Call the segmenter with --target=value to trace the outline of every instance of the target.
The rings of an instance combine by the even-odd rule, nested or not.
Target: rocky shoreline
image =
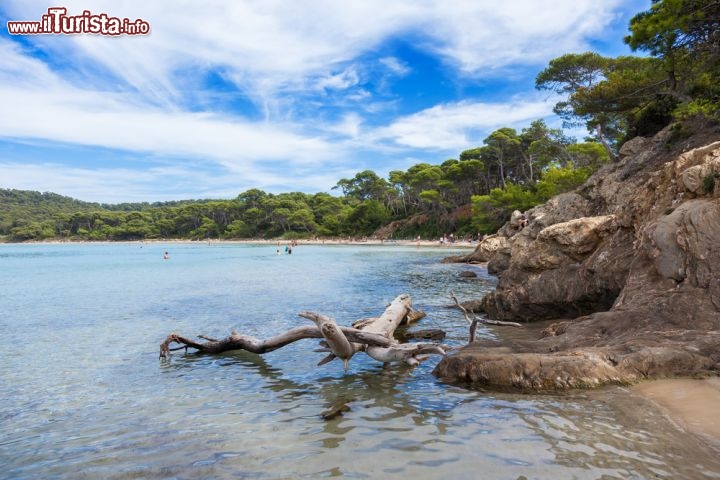
[[[488,262],[488,271],[500,278],[495,291],[469,305],[493,319],[545,323],[544,328],[533,328],[535,337],[517,338],[503,330],[501,342],[476,342],[441,361],[433,373],[441,379],[471,387],[536,391],[594,387],[606,384],[632,384],[644,379],[686,376],[714,376],[720,374],[720,130],[706,130],[679,143],[673,141],[673,128],[668,128],[652,138],[639,137],[624,144],[619,161],[601,168],[581,187],[523,213],[529,221],[526,226],[511,219],[499,232],[480,243],[472,254],[448,259],[457,262]]]

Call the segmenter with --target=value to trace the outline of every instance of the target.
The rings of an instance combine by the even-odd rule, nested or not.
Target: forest
[[[616,161],[621,144],[636,136],[650,136],[666,127],[672,128],[668,147],[691,135],[694,129],[720,124],[720,0],[654,0],[649,10],[636,14],[631,20],[625,42],[638,55],[607,58],[592,52],[567,54],[554,59],[536,77],[536,87],[562,96],[553,111],[563,120],[565,128],[584,126],[590,134],[580,142],[538,119],[523,129],[501,128],[489,134],[478,147],[459,152],[457,158],[413,165],[404,171],[391,171],[385,179],[368,169],[350,178],[339,179],[332,192],[309,193],[295,192],[275,194],[256,189],[246,190],[233,199],[214,199],[151,203],[103,204],[84,202],[52,193],[0,188],[0,240],[15,242],[55,239],[82,240],[330,238],[344,237],[433,238],[453,232],[458,238],[493,232],[505,222],[513,210],[524,211],[558,194],[576,188],[605,163]]]

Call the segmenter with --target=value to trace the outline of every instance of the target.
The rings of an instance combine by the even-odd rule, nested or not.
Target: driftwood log
[[[302,312],[298,315],[312,321],[314,325],[296,327],[276,336],[265,339],[260,339],[250,336],[232,332],[230,336],[220,340],[204,336],[198,337],[206,341],[202,342],[171,333],[160,346],[160,357],[165,359],[169,358],[171,351],[192,348],[200,353],[215,354],[235,350],[244,350],[258,354],[267,353],[299,340],[306,339],[323,339],[319,351],[329,354],[318,363],[319,366],[338,358],[342,360],[346,371],[350,360],[355,353],[364,352],[375,360],[386,363],[393,362],[403,362],[415,366],[429,355],[445,355],[448,347],[437,343],[400,343],[394,336],[395,330],[399,327],[416,321],[425,315],[412,309],[410,295],[402,294],[395,298],[379,317],[359,320],[350,327],[339,326],[332,318],[313,312]],[[171,348],[171,344],[180,344],[180,347]]]

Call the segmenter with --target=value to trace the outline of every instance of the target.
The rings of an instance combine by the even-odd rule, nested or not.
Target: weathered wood
[[[361,329],[368,325],[377,320],[377,317],[370,317],[368,318],[364,318],[357,320],[356,321],[352,323],[352,327],[359,329]]]
[[[372,322],[363,327],[363,331],[379,334],[392,339],[395,330],[400,325],[411,310],[411,300],[410,296],[406,294],[402,294],[395,298],[385,310],[382,315]]]
[[[366,352],[370,357],[378,361],[386,363],[393,362],[404,362],[412,366],[418,365],[424,355],[430,354],[447,355],[441,345],[422,343],[399,344],[388,347],[383,347],[371,346],[367,347]]]
[[[425,315],[412,309],[410,296],[405,294],[397,296],[379,317],[361,320],[354,323],[357,328],[338,326],[335,321],[324,315],[311,312],[302,312],[298,315],[313,321],[316,325],[297,327],[267,339],[260,339],[234,332],[227,338],[218,340],[207,336],[200,336],[207,341],[203,343],[173,333],[167,337],[160,347],[160,358],[168,358],[176,348],[169,348],[172,343],[183,345],[179,348],[193,348],[201,353],[214,354],[239,349],[258,354],[267,353],[299,340],[309,338],[322,339],[320,351],[329,353],[317,365],[322,365],[338,358],[342,359],[347,372],[348,362],[355,353],[364,351],[372,358],[382,362],[394,362],[401,361],[415,366],[428,355],[445,355],[449,347],[433,343],[400,344],[394,337],[395,330],[406,322],[420,319]]]
[[[410,325],[417,322],[426,316],[424,312],[419,310],[415,310],[411,308],[403,321],[402,321],[401,325]]]
[[[348,370],[348,364],[349,360],[356,351],[340,329],[334,320],[326,316],[310,312],[301,312],[299,315],[304,318],[308,318],[314,322],[328,345],[330,350],[334,356],[343,360],[345,372]]]
[[[252,353],[261,354],[267,353],[299,340],[317,338],[319,339],[323,337],[318,327],[313,325],[293,328],[279,335],[262,340],[254,337],[235,333],[224,339],[201,343],[186,337],[175,334],[170,334],[161,345],[160,357],[164,358],[169,357],[170,345],[176,343],[196,349],[201,353],[214,354],[235,350],[245,350]],[[393,344],[393,340],[383,336],[347,327],[339,327],[350,341],[381,346],[388,346]]]

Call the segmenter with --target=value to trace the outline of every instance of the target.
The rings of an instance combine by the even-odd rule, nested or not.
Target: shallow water
[[[0,327],[5,341],[0,376],[3,400],[0,404],[0,478],[316,478],[342,476],[347,478],[568,479],[720,478],[720,459],[702,441],[680,432],[651,404],[621,388],[561,395],[515,395],[468,391],[438,382],[430,373],[439,359],[434,358],[413,369],[403,366],[384,367],[361,354],[353,358],[347,375],[338,361],[316,368],[324,353],[313,353],[316,341],[301,341],[262,356],[240,351],[212,357],[175,352],[170,362],[158,361],[159,344],[169,332],[223,337],[233,329],[262,338],[308,322],[296,315],[305,309],[327,314],[346,326],[358,318],[376,315],[399,293],[410,293],[415,307],[429,314],[417,328],[442,328],[450,333],[445,343],[461,345],[467,336],[467,324],[458,311],[448,308],[451,290],[462,300],[479,297],[495,283],[481,267],[438,263],[453,250],[392,246],[300,246],[290,255],[275,255],[276,247],[232,244],[157,244],[0,245]],[[350,410],[328,422],[319,415],[336,403],[346,403]],[[478,279],[461,279],[457,273],[470,268],[478,273]],[[491,338],[497,332],[486,328],[478,333]],[[170,251],[171,260],[161,260],[164,250]]]

